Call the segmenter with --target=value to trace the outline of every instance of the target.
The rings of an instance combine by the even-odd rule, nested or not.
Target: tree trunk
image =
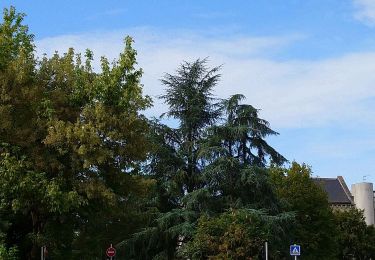
[[[41,230],[40,221],[39,222],[39,217],[36,211],[32,210],[31,213],[32,222],[33,230],[33,234],[37,236],[38,236]],[[33,241],[32,242],[32,248],[30,254],[30,260],[33,259],[38,259],[38,258],[40,255],[40,250],[39,246],[35,240]]]

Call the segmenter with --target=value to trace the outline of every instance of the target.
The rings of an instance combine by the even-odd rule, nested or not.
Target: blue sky
[[[25,21],[34,35],[39,55],[45,53],[50,54],[57,50],[64,53],[70,45],[80,52],[89,47],[99,58],[102,54],[114,59],[122,48],[122,40],[126,34],[133,36],[139,55],[139,64],[145,71],[143,81],[145,93],[155,98],[155,107],[146,114],[157,115],[167,108],[154,97],[163,93],[163,88],[158,80],[166,72],[172,72],[182,60],[193,60],[200,57],[208,57],[212,66],[223,64],[222,80],[215,90],[217,97],[224,97],[236,93],[244,93],[247,97],[247,102],[261,109],[261,116],[270,121],[271,125],[281,136],[269,138],[270,143],[289,159],[311,165],[315,176],[326,177],[344,176],[348,184],[365,180],[375,182],[375,0],[307,0],[229,1],[217,0],[195,1],[191,0],[119,1],[75,1],[71,0],[59,1],[20,1],[1,0],[1,7],[17,6],[18,11],[27,13]]]

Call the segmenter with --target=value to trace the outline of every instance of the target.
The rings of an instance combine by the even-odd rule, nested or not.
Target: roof
[[[345,183],[345,182],[341,176],[336,177],[338,178],[316,178],[312,179],[318,184],[321,185],[323,189],[327,192],[328,196],[328,199],[329,203],[334,204],[354,204],[351,194]]]

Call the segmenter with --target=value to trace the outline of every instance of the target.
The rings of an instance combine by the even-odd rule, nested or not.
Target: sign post
[[[116,250],[112,245],[112,243],[108,249],[107,247],[106,254],[109,258],[110,257],[111,260],[113,259],[113,258],[116,254]]]
[[[301,254],[301,249],[300,245],[299,245],[293,244],[295,245],[290,245],[290,255],[295,257],[295,260],[297,260],[297,256],[300,256]]]
[[[49,259],[48,257],[48,253],[47,246],[42,246],[41,249],[41,260],[45,260]]]

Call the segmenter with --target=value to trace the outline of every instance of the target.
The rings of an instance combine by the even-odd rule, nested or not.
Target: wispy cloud
[[[353,0],[354,3],[357,9],[355,13],[355,17],[361,21],[362,21],[369,25],[374,26],[375,26],[375,1],[373,0]]]
[[[301,60],[280,61],[269,53],[276,54],[291,44],[295,44],[302,39],[294,35],[277,37],[247,37],[243,36],[213,37],[185,32],[175,33],[162,32],[149,28],[127,29],[127,33],[133,35],[136,41],[135,46],[139,53],[139,64],[145,71],[143,79],[145,93],[155,97],[161,94],[163,90],[159,80],[165,72],[173,72],[183,60],[193,60],[200,57],[209,57],[211,66],[224,64],[222,72],[222,80],[215,90],[215,94],[219,97],[227,97],[232,94],[239,93],[245,94],[249,103],[262,110],[261,115],[268,120],[277,128],[306,127],[334,124],[341,125],[371,121],[375,114],[375,103],[365,101],[375,97],[375,89],[373,85],[375,81],[375,53],[353,53],[334,58],[311,61]],[[54,50],[65,51],[71,46],[82,52],[86,47],[92,49],[96,55],[105,55],[112,59],[122,50],[122,39],[125,34],[124,30],[110,33],[93,33],[78,35],[68,35],[43,39],[37,42],[39,53],[51,54]],[[156,99],[154,110],[147,111],[149,115],[158,115],[167,108]]]

